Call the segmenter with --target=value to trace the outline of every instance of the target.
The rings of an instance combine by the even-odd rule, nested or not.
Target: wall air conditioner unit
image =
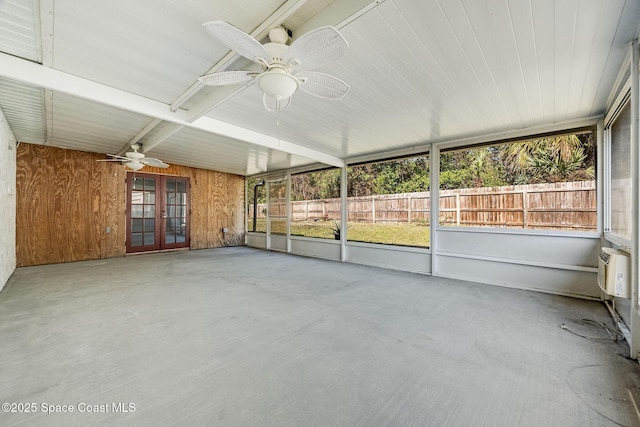
[[[612,248],[602,247],[599,256],[597,284],[606,293],[613,296],[624,298],[630,298],[629,274],[629,256],[623,252]]]

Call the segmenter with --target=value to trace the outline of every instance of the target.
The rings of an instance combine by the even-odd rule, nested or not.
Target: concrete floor
[[[124,258],[17,269],[0,296],[0,402],[16,403],[12,409],[32,409],[32,413],[0,413],[0,425],[112,425],[353,426],[639,426],[632,396],[640,396],[640,365],[621,356],[629,353],[626,344],[613,342],[602,327],[579,321],[584,318],[613,325],[609,314],[601,303],[242,248],[140,255]],[[586,339],[559,327],[563,324],[579,334],[606,338],[601,340]],[[74,413],[45,413],[72,408]]]

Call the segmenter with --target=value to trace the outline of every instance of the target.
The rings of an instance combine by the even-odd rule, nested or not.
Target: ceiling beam
[[[334,1],[321,10],[293,31],[293,38],[294,40],[300,36],[314,29],[327,25],[335,27],[339,30],[368,12],[373,9],[381,5],[386,0],[351,0],[349,1]]]
[[[248,130],[238,126],[212,119],[202,117],[192,123],[188,121],[188,111],[180,109],[172,112],[170,105],[76,76],[7,54],[0,53],[0,76],[29,85],[67,94],[149,117],[154,119],[158,119],[257,145],[308,158],[315,161],[333,166],[340,167],[344,166],[344,161],[337,157],[273,137]]]

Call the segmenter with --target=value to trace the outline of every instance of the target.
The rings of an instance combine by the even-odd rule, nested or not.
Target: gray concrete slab
[[[612,341],[603,327],[580,319],[588,319],[614,327],[607,310],[601,303],[243,248],[222,249],[142,255],[123,258],[17,269],[0,296],[0,400],[21,413],[0,413],[0,425],[91,425],[370,426],[374,425],[467,426],[638,426],[638,414],[631,397],[638,394],[640,365],[621,356],[629,353],[624,343]]]

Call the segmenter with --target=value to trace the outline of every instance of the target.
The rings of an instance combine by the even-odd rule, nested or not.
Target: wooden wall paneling
[[[245,226],[244,222],[245,200],[245,179],[227,175],[229,192],[233,194],[233,188],[235,192],[234,196],[229,200],[230,202],[228,209],[229,220],[232,221],[233,226],[230,226],[230,232],[227,236],[226,244],[231,246],[244,244]]]
[[[228,227],[227,220],[224,208],[224,202],[227,197],[223,197],[223,194],[229,189],[225,189],[223,179],[222,173],[217,172],[211,175],[209,184],[213,191],[211,202],[212,215],[210,219],[209,225],[212,230],[213,234],[211,237],[216,239],[216,242],[222,246],[225,244],[224,239],[223,227]]]
[[[102,191],[99,203],[100,217],[98,224],[100,225],[99,231],[101,236],[100,243],[101,247],[100,258],[107,258],[121,256],[126,253],[125,240],[126,242],[126,168],[122,165],[118,163],[106,162],[99,163],[101,171],[100,172]],[[106,227],[110,227],[110,233],[106,232]]]
[[[105,258],[125,255],[126,223],[126,175],[127,169],[118,163],[95,162],[99,159],[105,159],[104,155],[23,143],[19,146],[17,154],[17,233],[16,244],[17,266],[23,266]],[[244,177],[177,165],[171,165],[166,169],[146,167],[138,174],[149,173],[173,175],[190,178],[191,187],[191,249],[198,249],[240,244],[244,244]],[[222,231],[223,227],[230,228],[225,240]]]
[[[41,220],[42,216],[46,217],[48,213],[48,205],[45,185],[48,173],[47,169],[54,165],[46,161],[46,157],[35,155],[36,146],[22,143],[17,147],[16,182],[16,260],[17,266],[40,264],[46,263],[46,260],[50,258],[50,230],[47,222]],[[40,152],[48,150],[48,147],[41,147]]]

